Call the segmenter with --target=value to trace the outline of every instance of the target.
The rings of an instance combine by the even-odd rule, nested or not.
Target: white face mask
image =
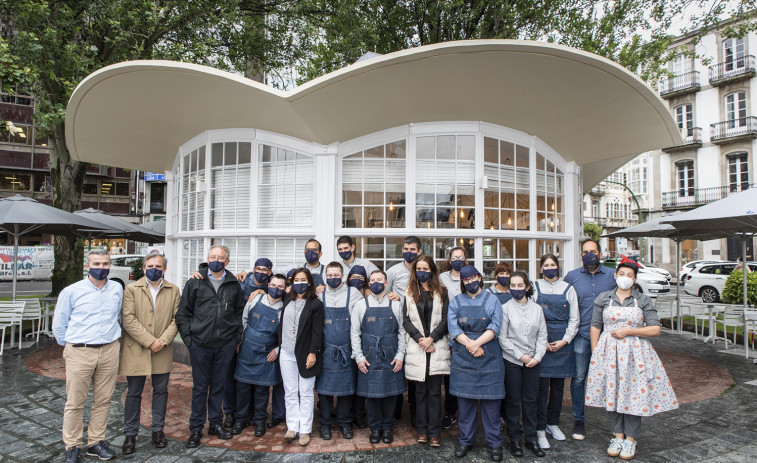
[[[620,276],[616,278],[616,283],[618,287],[619,288],[623,290],[627,290],[631,288],[633,285],[633,280],[630,278],[626,276]]]

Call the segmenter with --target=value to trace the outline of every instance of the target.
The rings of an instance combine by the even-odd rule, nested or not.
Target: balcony
[[[600,182],[600,183],[594,186],[590,189],[589,194],[594,195],[604,195],[606,192],[606,185],[604,182]]]
[[[688,128],[682,129],[681,133],[683,140],[683,144],[661,149],[666,152],[672,152],[698,148],[702,146],[702,138],[701,133],[702,129],[699,127]]]
[[[757,74],[757,69],[755,65],[755,59],[754,55],[749,55],[744,57],[720,63],[709,67],[709,82],[714,86],[722,85],[736,81],[750,78]]]
[[[757,138],[757,117],[750,116],[740,118],[711,124],[711,134],[710,138],[713,144],[723,144],[748,139]]]
[[[661,80],[659,84],[659,90],[661,98],[670,98],[699,91],[701,87],[700,84],[700,71],[693,71],[686,73],[677,75]]]
[[[731,186],[727,185],[723,186],[697,189],[692,188],[662,193],[662,208],[691,208],[713,202],[755,186],[756,185],[745,185],[737,184]]]

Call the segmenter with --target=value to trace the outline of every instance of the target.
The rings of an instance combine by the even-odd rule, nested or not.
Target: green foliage
[[[724,289],[721,298],[725,303],[732,304],[743,304],[743,273],[740,271],[734,271],[729,276],[725,283]],[[753,306],[757,305],[757,272],[747,272],[747,295],[748,303]]]
[[[144,276],[143,269],[143,257],[134,261],[131,265],[131,271],[134,282],[140,279]]]
[[[595,223],[589,222],[584,222],[583,232],[585,236],[593,240],[598,241],[602,232],[602,227]]]

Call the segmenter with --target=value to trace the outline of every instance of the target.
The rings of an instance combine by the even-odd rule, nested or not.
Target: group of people
[[[258,439],[270,428],[286,423],[285,441],[308,445],[317,408],[320,438],[330,441],[334,424],[344,439],[353,438],[353,426],[370,428],[370,443],[392,443],[395,422],[401,415],[405,392],[418,443],[440,447],[442,430],[458,422],[459,438],[453,454],[462,458],[473,448],[478,428],[478,409],[491,460],[502,461],[504,444],[500,431],[505,428],[512,456],[524,456],[524,448],[540,458],[550,446],[549,439],[566,440],[559,426],[565,380],[570,377],[574,420],[572,439],[585,439],[584,405],[603,407],[609,412],[612,437],[606,453],[628,460],[634,458],[641,418],[679,406],[662,364],[647,339],[660,333],[660,323],[651,299],[633,289],[638,267],[631,262],[621,262],[615,270],[602,265],[600,244],[589,239],[581,244],[582,266],[562,276],[558,257],[549,253],[541,256],[538,281],[502,262],[493,270],[496,283],[485,289],[483,275],[468,262],[464,248],[451,248],[442,272],[413,235],[402,242],[403,261],[383,271],[369,261],[356,257],[353,239],[345,235],[337,240],[338,259],[324,265],[319,241],[306,242],[304,264],[277,270],[268,258],[257,259],[253,268],[235,275],[228,270],[229,248],[212,245],[206,260],[181,291],[163,278],[167,263],[165,257],[155,252],[144,257],[144,277],[125,288],[108,280],[109,254],[92,250],[87,258],[88,277],[61,291],[52,328],[64,350],[67,399],[62,430],[67,462],[77,462],[81,452],[83,408],[90,382],[94,392],[86,453],[107,460],[115,456],[104,435],[117,372],[127,376],[128,387],[124,413],[124,454],[135,453],[142,394],[148,374],[152,384],[152,444],[158,448],[167,445],[163,430],[174,339],[178,333],[189,351],[193,382],[187,448],[199,447],[207,421],[209,435],[228,440],[253,425]]]

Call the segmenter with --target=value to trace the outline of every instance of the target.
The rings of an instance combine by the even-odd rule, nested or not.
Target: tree
[[[603,230],[602,227],[595,223],[589,222],[585,222],[583,228],[583,232],[586,237],[591,239],[595,241],[598,241]]]

